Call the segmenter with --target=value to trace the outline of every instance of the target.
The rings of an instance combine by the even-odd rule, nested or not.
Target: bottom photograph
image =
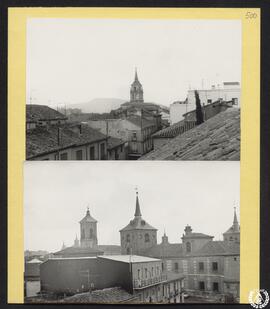
[[[239,303],[240,268],[240,162],[194,161],[161,162],[151,161],[99,162],[83,161],[54,162],[28,161],[24,165],[24,303],[114,303]]]

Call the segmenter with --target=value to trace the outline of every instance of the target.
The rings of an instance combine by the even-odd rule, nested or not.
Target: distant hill
[[[120,107],[121,104],[127,101],[127,100],[120,99],[114,98],[97,98],[90,101],[81,103],[68,104],[67,103],[66,108],[76,108],[80,109],[84,113],[109,113],[112,109],[116,109]]]

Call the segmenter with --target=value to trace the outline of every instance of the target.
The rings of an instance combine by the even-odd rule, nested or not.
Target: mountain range
[[[121,104],[127,101],[127,100],[120,99],[116,98],[95,98],[97,99],[92,99],[91,101],[79,103],[67,104],[66,106],[67,110],[69,108],[76,108],[80,109],[84,113],[109,113],[111,110],[119,108]]]

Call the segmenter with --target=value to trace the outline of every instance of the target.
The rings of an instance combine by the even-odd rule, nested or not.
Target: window
[[[204,263],[203,262],[199,262],[199,271],[204,271]]]
[[[85,233],[84,229],[82,229],[81,234],[81,238],[84,239],[85,237]]]
[[[162,271],[164,271],[164,263],[162,261]]]
[[[137,133],[136,132],[132,132],[132,140],[135,141],[137,140]]]
[[[130,254],[130,248],[127,248],[127,254]]]
[[[150,240],[149,234],[147,232],[145,235],[145,242],[149,242]]]
[[[55,161],[56,160],[59,160],[59,154],[57,152],[54,156]]]
[[[186,252],[189,252],[187,253],[191,252],[191,244],[192,243],[188,242],[186,244]]]
[[[60,160],[68,160],[68,156],[66,152],[61,154],[60,155]]]
[[[147,280],[147,268],[145,268],[145,277]]]
[[[205,283],[203,281],[199,281],[199,289],[202,291],[206,290],[205,289]]]
[[[237,261],[237,259],[238,258],[234,257],[234,261]]]
[[[140,269],[138,269],[138,279],[140,279]]]
[[[207,99],[207,103],[209,104],[212,103],[212,99]]]
[[[151,272],[152,278],[154,275],[154,267],[152,267]]]
[[[213,262],[212,265],[212,269],[213,271],[217,271],[218,269],[218,263],[217,262]]]
[[[90,239],[92,239],[94,235],[93,234],[93,229],[91,227],[90,232]]]
[[[178,271],[179,267],[179,265],[176,261],[174,264],[174,267],[175,271]]]
[[[130,242],[130,235],[128,233],[126,236],[126,242]]]
[[[91,146],[90,149],[90,157],[89,155],[90,160],[95,160],[95,146]]]
[[[82,150],[78,150],[77,152],[76,150],[76,160],[82,160]]]
[[[213,291],[215,292],[219,292],[219,286],[218,282],[213,282]]]
[[[100,144],[100,158],[101,160],[105,160],[106,156],[105,155],[105,143],[101,143],[103,144]]]

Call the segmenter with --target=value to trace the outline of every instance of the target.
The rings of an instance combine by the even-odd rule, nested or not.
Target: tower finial
[[[135,217],[141,217],[141,213],[140,208],[138,194],[138,189],[136,186],[136,206],[135,213]]]

